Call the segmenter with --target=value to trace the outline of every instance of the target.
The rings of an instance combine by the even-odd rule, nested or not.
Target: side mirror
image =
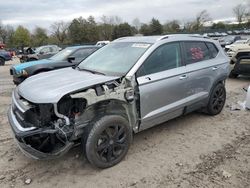
[[[39,54],[42,55],[45,53],[42,51],[40,51]]]
[[[75,60],[75,57],[73,56],[69,56],[67,60],[69,61],[67,62],[73,63],[71,62]]]

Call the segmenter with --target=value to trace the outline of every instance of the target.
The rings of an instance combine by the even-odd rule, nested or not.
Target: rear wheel
[[[4,66],[5,64],[5,59],[4,59],[0,57],[0,66]]]
[[[207,108],[207,113],[210,115],[215,115],[219,114],[222,110],[225,104],[226,98],[226,90],[224,84],[220,83],[217,85],[216,85],[212,91]]]
[[[104,116],[94,123],[93,128],[89,131],[85,144],[85,150],[86,156],[89,162],[93,165],[99,168],[108,168],[113,166],[120,162],[126,155],[132,140],[132,132],[128,122],[124,117],[117,115],[108,115]]]

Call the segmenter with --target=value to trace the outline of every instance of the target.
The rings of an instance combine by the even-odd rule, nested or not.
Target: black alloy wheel
[[[225,104],[226,98],[226,93],[225,86],[221,83],[216,86],[215,87],[212,92],[210,98],[209,103],[207,109],[208,114],[212,115],[216,115],[220,113],[222,110]]]
[[[132,131],[127,120],[123,117],[118,115],[106,115],[101,118],[93,124],[93,126],[89,132],[88,130],[88,134],[84,136],[83,141],[85,149],[86,156],[90,163],[95,166],[99,168],[106,168],[111,167],[120,162],[126,155],[132,140]]]

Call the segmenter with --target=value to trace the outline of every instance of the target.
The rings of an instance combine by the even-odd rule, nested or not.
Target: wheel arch
[[[209,95],[206,101],[206,104],[208,104],[210,97],[215,87],[219,84],[221,84],[225,85],[226,80],[228,76],[227,75],[223,75],[221,76],[215,80],[209,92]]]
[[[108,99],[110,100],[106,100],[100,101],[89,106],[87,106],[85,110],[79,119],[78,125],[82,123],[80,122],[86,122],[83,127],[84,128],[90,129],[93,125],[92,121],[93,122],[102,117],[106,115],[119,115],[123,117],[128,120],[130,126],[133,131],[137,131],[136,130],[135,126],[137,117],[136,116],[134,112],[134,108],[133,104],[125,103],[127,102],[116,99]]]

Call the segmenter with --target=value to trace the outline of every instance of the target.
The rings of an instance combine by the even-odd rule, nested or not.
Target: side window
[[[81,49],[77,51],[70,56],[74,56],[75,58],[75,62],[79,62],[83,60],[96,50],[97,49]]]
[[[210,52],[211,56],[211,58],[215,58],[217,56],[218,52],[219,52],[217,48],[213,43],[207,42],[206,44]]]
[[[203,42],[184,42],[184,52],[186,59],[186,64],[191,64],[206,60],[210,59],[210,52],[207,47],[205,43]]]
[[[181,66],[181,55],[180,44],[178,43],[167,43],[169,44],[165,44],[157,48],[148,58],[143,64],[140,68],[138,72],[137,71],[137,76],[142,76],[150,74],[156,73],[175,68]]]

